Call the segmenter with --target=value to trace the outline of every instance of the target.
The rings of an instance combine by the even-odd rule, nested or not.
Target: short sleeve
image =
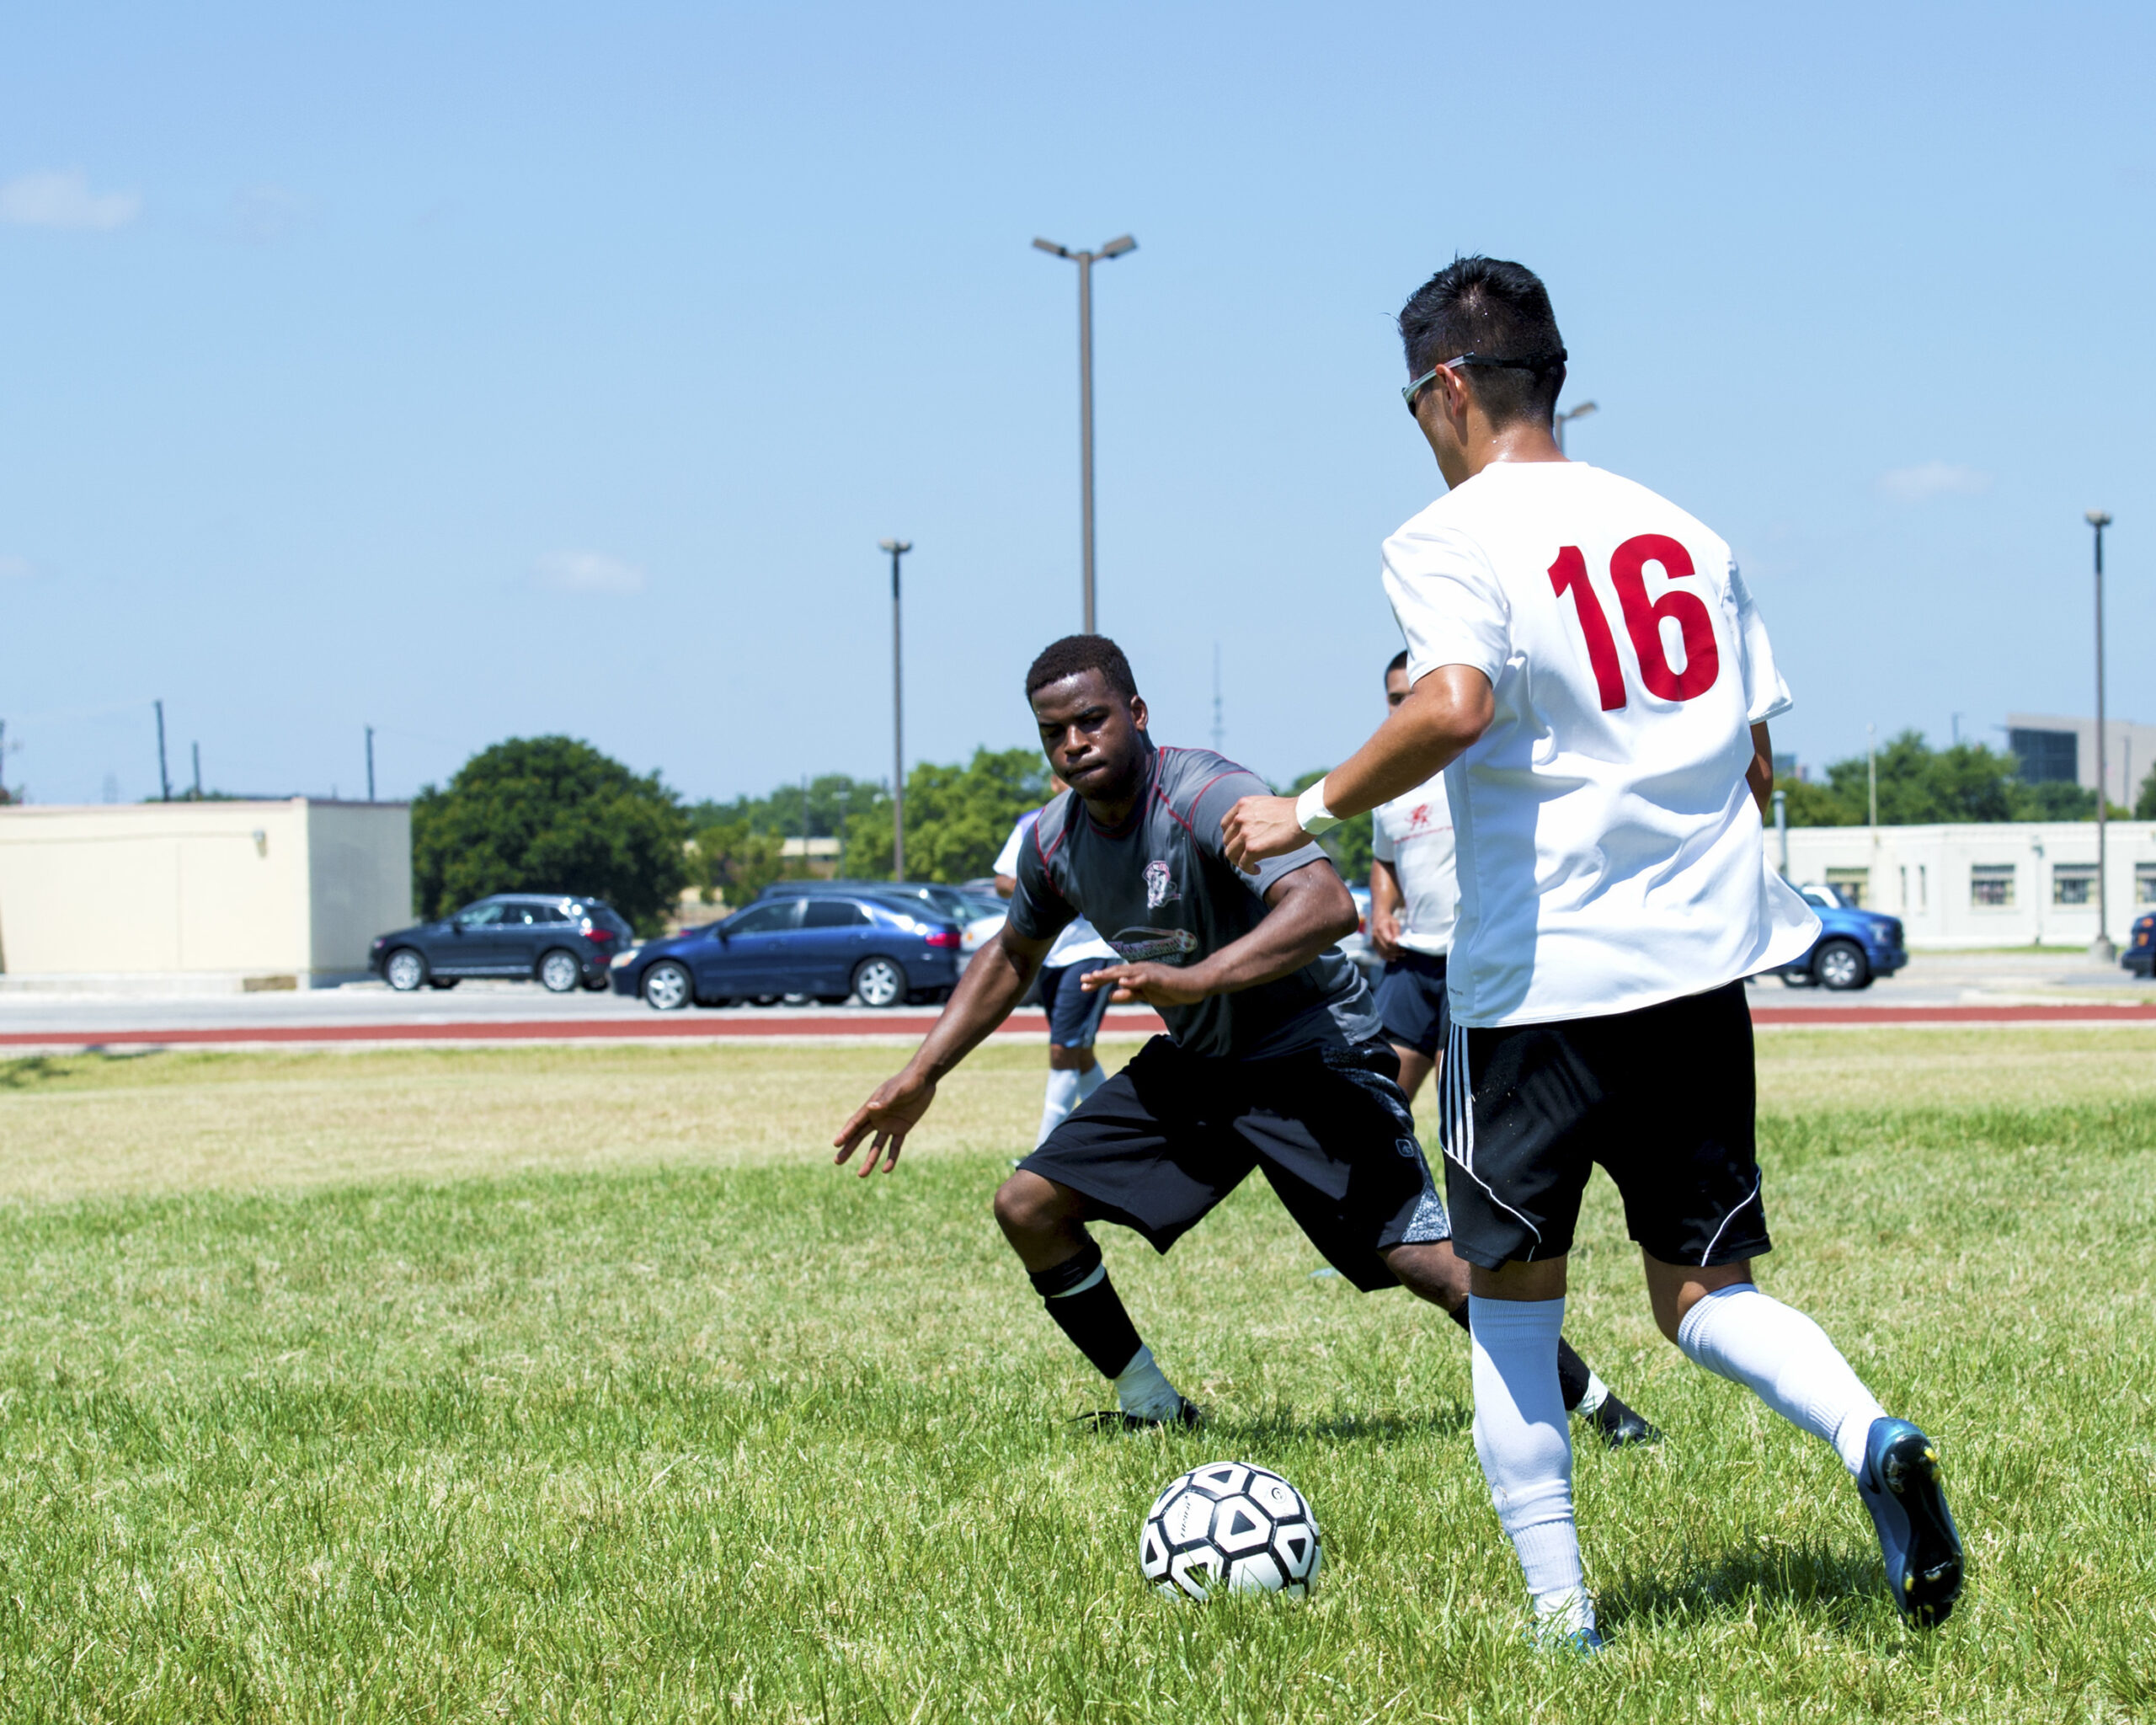
[[[1239,767],[1220,773],[1202,787],[1187,817],[1195,842],[1208,853],[1225,862],[1225,844],[1220,825],[1229,810],[1244,797],[1273,795],[1272,788],[1255,774]],[[1330,860],[1320,846],[1311,842],[1283,856],[1262,861],[1256,873],[1234,870],[1261,900],[1277,880],[1313,862]]]
[[[1748,723],[1759,725],[1792,708],[1793,697],[1777,670],[1766,628],[1733,558],[1728,565],[1728,585],[1734,611]]]
[[[1385,589],[1407,644],[1411,683],[1444,665],[1460,664],[1480,670],[1495,684],[1511,656],[1510,611],[1500,583],[1486,556],[1474,541],[1454,530],[1412,522],[1386,541],[1381,554]]]
[[[1029,811],[1019,819],[992,865],[991,873],[1001,876],[1016,876],[1019,856],[1025,836],[1038,820],[1038,811]]]
[[[1012,871],[1017,883],[1009,904],[1006,920],[1020,936],[1030,940],[1049,941],[1075,919],[1080,912],[1063,895],[1052,879],[1042,854],[1037,823],[1025,825],[1017,837],[1018,852]]]
[[[1396,842],[1386,830],[1383,821],[1373,815],[1373,854],[1375,859],[1390,864],[1395,862],[1396,855]]]

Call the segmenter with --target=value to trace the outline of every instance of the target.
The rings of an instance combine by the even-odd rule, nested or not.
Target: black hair
[[[1107,637],[1094,634],[1075,634],[1061,638],[1044,649],[1034,660],[1027,675],[1025,691],[1028,701],[1040,688],[1089,670],[1099,670],[1112,690],[1130,699],[1139,692],[1128,660],[1119,646]]]
[[[1528,419],[1549,424],[1565,378],[1563,345],[1546,289],[1537,275],[1520,264],[1476,255],[1458,258],[1412,294],[1398,318],[1410,379],[1418,377],[1440,362],[1472,353],[1483,359],[1524,361],[1518,366],[1480,365],[1469,369],[1476,398],[1494,425]]]
[[[1408,668],[1409,656],[1406,649],[1401,649],[1388,663],[1385,671],[1388,678],[1394,671],[1404,671]]]

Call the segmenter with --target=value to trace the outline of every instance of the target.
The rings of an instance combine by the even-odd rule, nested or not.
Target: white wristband
[[[1304,830],[1314,837],[1324,834],[1339,823],[1330,812],[1324,800],[1326,780],[1321,778],[1300,793],[1296,802],[1296,814],[1299,823]]]

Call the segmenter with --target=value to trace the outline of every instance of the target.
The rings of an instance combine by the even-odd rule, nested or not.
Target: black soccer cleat
[[[1181,1398],[1177,1413],[1166,1418],[1129,1413],[1118,1409],[1101,1410],[1075,1417],[1072,1423],[1102,1431],[1142,1431],[1172,1426],[1180,1429],[1193,1429],[1202,1423],[1204,1417],[1202,1410],[1187,1398]]]
[[[1906,1421],[1882,1417],[1874,1421],[1867,1434],[1865,1468],[1855,1482],[1878,1535],[1890,1591],[1899,1610],[1913,1623],[1930,1626],[1945,1620],[1961,1592],[1966,1572],[1962,1545],[1940,1486],[1936,1445],[1920,1429]]]
[[[1588,1420],[1601,1434],[1607,1447],[1613,1451],[1636,1445],[1652,1445],[1660,1443],[1662,1434],[1657,1428],[1625,1404],[1612,1392],[1608,1392]]]

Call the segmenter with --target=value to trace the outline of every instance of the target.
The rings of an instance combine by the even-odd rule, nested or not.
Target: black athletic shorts
[[[1445,1045],[1450,1023],[1446,981],[1446,958],[1402,948],[1399,958],[1387,962],[1374,994],[1386,1041],[1396,1045],[1412,1048],[1433,1060]]]
[[[1755,1076],[1749,1008],[1741,980],[1704,994],[1611,1016],[1487,1029],[1453,1025],[1441,1086],[1441,1128],[1456,1252],[1473,1263],[1495,1269],[1508,1261],[1548,1260],[1569,1252],[1590,1166],[1604,1166],[1621,1193],[1630,1236],[1657,1259],[1686,1267],[1722,1265],[1769,1251],[1755,1145]]]
[[[1254,1168],[1261,1168],[1288,1210],[1328,1261],[1364,1292],[1398,1284],[1380,1254],[1399,1245],[1444,1240],[1450,1228],[1397,1081],[1398,1060],[1382,1040],[1248,1062],[1193,1055],[1156,1035],[1116,1076],[1102,1083],[1020,1167],[1083,1194],[1091,1215],[1134,1229],[1161,1253],[1231,1193]]]

